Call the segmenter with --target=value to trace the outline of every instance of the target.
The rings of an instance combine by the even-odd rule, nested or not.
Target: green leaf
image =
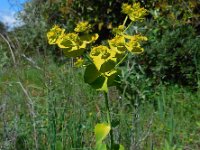
[[[61,141],[56,141],[56,150],[63,150],[63,146]]]
[[[126,150],[123,148],[125,147],[120,144],[120,146],[119,150]]]
[[[96,146],[96,150],[107,150],[106,144],[99,144]]]
[[[116,76],[118,71],[114,70],[110,72],[107,72],[107,74],[102,74],[99,72],[94,64],[90,64],[92,65],[88,65],[85,71],[84,78],[85,83],[86,83],[90,84],[93,88],[98,90],[108,92],[108,80],[110,84],[111,83],[114,81],[115,76]]]
[[[95,131],[94,129],[96,141],[97,145],[102,143],[102,142],[106,137],[109,133],[111,128],[111,126],[109,124],[105,123],[100,123],[102,124],[97,124],[95,127]]]
[[[108,72],[104,73],[106,74],[104,75],[108,77],[108,83],[107,81],[108,87],[110,86],[113,86],[115,84],[113,84],[117,77],[117,76],[121,74],[121,72],[118,68],[117,70],[112,70]]]
[[[91,64],[92,65],[89,65],[86,67],[84,75],[84,79],[85,83],[91,84],[92,83],[100,76],[100,72],[98,72],[97,67],[96,69],[95,65]]]
[[[124,150],[124,147],[120,144],[114,144],[113,146],[113,150]]]
[[[78,49],[75,47],[72,47],[68,48],[62,48],[63,52],[65,55],[65,56],[70,57],[76,57],[80,56],[84,53],[85,49],[81,48],[82,49]]]
[[[63,40],[58,43],[58,46],[61,48],[65,48],[63,49],[67,48],[70,48],[74,46],[74,44],[71,40],[67,39],[65,40]]]
[[[94,88],[98,90],[108,92],[108,85],[107,84],[108,78],[102,75],[100,76],[92,83],[90,85]]]
[[[200,127],[200,121],[195,123],[198,125],[196,126]]]
[[[120,70],[114,70],[106,72],[105,73],[100,75],[100,71],[99,73],[97,69],[96,69],[94,65],[90,65],[91,68],[90,69],[88,65],[88,68],[86,68],[85,78],[85,82],[89,84],[95,89],[102,91],[108,92],[108,88],[109,86],[113,86],[115,84],[113,84],[117,76],[121,73]]]
[[[106,61],[103,63],[102,64],[100,68],[100,72],[104,73],[105,72],[109,71],[115,67],[115,61],[114,61],[110,59],[111,60]]]

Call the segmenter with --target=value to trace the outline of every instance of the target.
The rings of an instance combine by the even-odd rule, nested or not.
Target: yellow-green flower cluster
[[[107,41],[109,43],[106,45],[101,45],[92,47],[89,55],[89,59],[92,63],[85,65],[87,66],[85,71],[84,78],[85,82],[89,84],[96,89],[105,91],[106,93],[108,90],[108,86],[112,85],[116,77],[120,74],[120,70],[116,67],[125,59],[127,52],[132,52],[130,53],[137,54],[142,53],[144,49],[141,46],[140,41],[146,41],[147,39],[146,37],[139,34],[133,35],[129,35],[125,32],[130,26],[126,27],[126,21],[129,16],[131,21],[141,21],[146,13],[146,9],[140,7],[139,3],[132,4],[134,5],[124,4],[122,6],[122,12],[128,15],[127,16],[123,24],[118,26],[118,27],[113,29],[113,33],[116,34],[114,38]],[[47,34],[49,44],[57,44],[59,48],[61,48],[66,56],[71,57],[77,57],[82,55],[88,44],[92,43],[98,39],[98,34],[89,34],[91,29],[91,25],[86,21],[81,21],[83,22],[79,22],[75,28],[73,33],[65,33],[65,30],[58,26],[54,26]],[[81,56],[81,59],[77,59],[76,66],[82,66],[84,61]]]
[[[112,32],[115,34],[119,34],[123,32],[125,28],[125,26],[124,25],[120,25],[116,28],[113,28]]]
[[[146,37],[138,34],[139,35],[132,35],[134,36],[123,34],[123,33],[120,35],[116,35],[113,39],[109,40],[108,39],[109,47],[101,45],[96,47],[93,47],[90,53],[90,57],[92,58],[94,64],[98,70],[102,72],[102,70],[105,71],[105,69],[102,69],[103,66],[104,68],[104,64],[108,64],[108,62],[110,62],[109,64],[112,64],[112,67],[110,66],[110,70],[111,68],[115,68],[114,67],[118,59],[126,53],[126,51],[128,51],[134,54],[138,54],[143,52],[143,49],[140,44],[141,41],[146,41],[147,39]],[[107,69],[106,69],[107,72],[109,70]]]
[[[91,25],[88,23],[90,22],[84,21],[80,22],[79,21],[79,25],[78,23],[76,27],[74,30],[76,32],[86,32],[90,30],[91,29]]]
[[[47,34],[48,42],[50,44],[57,44],[58,43],[58,39],[64,35],[65,29],[61,29],[59,26],[55,25]]]
[[[116,53],[117,52],[113,51],[106,46],[100,45],[101,46],[93,47],[90,53],[90,57],[92,58],[93,62],[96,67],[98,71],[105,72],[108,70],[110,69],[108,68],[103,68],[103,64],[109,62],[116,62],[117,58],[116,57]]]
[[[92,26],[87,22],[80,22],[77,26],[76,25],[75,32],[71,33],[65,33],[65,29],[63,29],[56,25],[47,33],[48,43],[51,44],[57,44],[59,48],[61,48],[66,56],[70,57],[74,57],[82,55],[87,45],[97,40],[98,38],[98,34],[93,34],[93,35],[86,33],[88,34],[83,35],[79,35],[79,32],[86,32]]]
[[[126,46],[127,50],[135,54],[139,54],[143,52],[145,50],[141,47],[140,42],[143,41],[147,41],[147,37],[143,36],[138,34],[139,35],[128,36],[130,35],[124,35],[124,38],[128,40],[127,41],[125,44],[125,48]]]
[[[125,2],[122,6],[122,13],[127,14],[132,21],[139,21],[143,20],[145,15],[146,15],[147,11],[146,9],[140,7],[140,3],[134,3],[132,6],[126,3]]]

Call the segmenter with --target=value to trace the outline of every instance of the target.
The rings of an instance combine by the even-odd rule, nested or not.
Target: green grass
[[[47,150],[45,149],[58,150],[62,149],[71,150],[92,150],[95,144],[94,129],[96,123],[106,121],[106,116],[103,97],[102,93],[94,91],[91,87],[83,82],[83,69],[71,68],[71,61],[61,66],[56,65],[50,56],[45,58],[33,58],[39,67],[39,69],[25,60],[21,60],[16,67],[8,66],[1,69],[0,86],[0,149],[7,150],[14,149],[23,150],[36,149]],[[199,124],[200,112],[200,92],[191,92],[185,88],[174,85],[172,86],[160,85],[155,88],[155,92],[148,91],[151,99],[144,102],[136,109],[132,105],[130,101],[124,98],[121,101],[119,92],[114,88],[111,89],[110,97],[111,113],[113,119],[116,125],[114,129],[114,139],[124,145],[127,150],[134,146],[140,149],[148,150],[153,149],[163,150],[182,149],[189,149],[198,150],[200,147],[200,128]]]

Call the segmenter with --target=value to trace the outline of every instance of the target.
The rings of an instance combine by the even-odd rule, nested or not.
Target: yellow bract
[[[97,40],[99,36],[97,35],[99,34],[92,34],[94,35],[87,34],[83,36],[79,36],[78,33],[71,33],[65,34],[65,29],[60,28],[59,26],[55,25],[47,34],[47,36],[49,44],[57,44],[63,51],[66,56],[70,57],[74,57],[82,55],[87,45]],[[78,31],[82,32],[84,29],[84,31],[89,28],[90,28],[90,25],[86,22],[82,22],[77,25],[76,31],[78,32]]]
[[[77,34],[75,33],[69,33],[64,35],[58,39],[57,43],[60,48],[65,48],[78,49],[80,42]]]
[[[95,131],[95,136],[97,144],[101,143],[106,137],[109,133],[111,129],[111,126],[109,124],[105,123],[100,123],[102,124],[97,124],[95,127],[94,133]]]
[[[82,52],[83,54],[85,47],[86,49],[86,44],[81,41],[78,36],[78,34],[74,33],[70,33],[66,34],[59,38],[57,42],[58,46],[62,49],[63,49],[64,54],[69,57],[74,57],[82,55]]]
[[[99,35],[98,34],[94,34],[92,37],[91,43],[92,42],[96,41],[99,37]]]
[[[86,45],[96,41],[98,39],[99,35],[97,34],[93,34],[95,35],[88,35],[80,36],[80,40],[83,42],[83,45]]]
[[[85,32],[90,30],[91,29],[91,25],[88,23],[90,22],[84,21],[80,22],[79,22],[74,30],[76,32]]]
[[[111,40],[108,41],[110,48],[114,51],[116,51],[116,53],[120,54],[124,53],[126,49],[125,44],[125,40],[124,36],[118,35],[116,36]]]
[[[75,67],[82,67],[84,63],[84,59],[82,58],[77,58],[76,62],[74,63]]]
[[[122,13],[126,14],[130,14],[132,11],[132,6],[126,3],[125,2],[122,6]]]
[[[94,64],[98,70],[100,70],[102,65],[107,62],[110,61],[116,62],[116,58],[117,60],[116,56],[115,58],[116,52],[110,49],[106,46],[100,45],[101,46],[93,47],[90,53],[90,57],[92,58]]]
[[[145,8],[141,8],[139,3],[134,3],[133,6],[129,5],[126,3],[122,5],[122,11],[125,15],[126,13],[132,21],[139,21],[143,20],[145,15],[146,15],[147,11]]]
[[[144,49],[142,48],[139,42],[142,41],[146,41],[147,39],[147,37],[139,35],[130,36],[128,35],[124,35],[125,39],[126,38],[130,40],[125,44],[127,45],[125,45],[128,50],[129,51],[136,54],[142,53]]]
[[[126,49],[127,50],[133,53],[138,54],[142,52],[143,52],[143,48],[141,48],[141,46],[139,42],[144,41],[148,40],[147,39],[145,36],[138,35],[134,35],[120,34],[122,35],[118,35],[113,38],[113,39],[108,41],[110,48],[114,51],[116,51],[116,53],[121,54],[125,53]]]
[[[55,25],[47,34],[48,42],[50,44],[57,44],[58,39],[64,35],[65,29],[61,29],[59,26]]]
[[[113,28],[112,32],[115,34],[120,34],[124,31],[125,27],[124,25],[120,25],[116,28]]]

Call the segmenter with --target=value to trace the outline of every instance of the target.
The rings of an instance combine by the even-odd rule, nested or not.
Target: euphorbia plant
[[[84,79],[85,83],[87,83],[97,90],[104,92],[106,109],[107,111],[107,123],[97,124],[95,128],[96,144],[96,149],[98,150],[117,149],[122,150],[124,149],[122,145],[118,145],[118,146],[114,143],[112,130],[111,123],[112,122],[110,113],[108,91],[109,93],[109,86],[113,86],[115,81],[116,77],[120,75],[120,69],[119,65],[124,61],[128,53],[137,54],[142,53],[143,49],[140,44],[141,41],[145,41],[148,39],[146,37],[139,34],[133,35],[127,35],[126,30],[131,26],[126,24],[127,19],[129,19],[133,22],[138,21],[142,21],[146,12],[145,8],[141,8],[139,3],[132,4],[134,5],[124,4],[122,6],[122,13],[127,14],[127,15],[122,25],[120,25],[116,28],[113,29],[114,34],[115,34],[113,39],[109,39],[105,45],[91,46],[98,38],[98,34],[93,33],[91,32],[92,26],[86,21],[79,22],[76,27],[72,33],[65,33],[65,29],[63,29],[56,25],[47,33],[48,40],[49,44],[56,44],[63,52],[67,57],[80,57],[76,63],[76,64],[85,63],[86,69],[85,67]],[[108,134],[110,132],[110,145],[107,145],[102,142]],[[88,47],[91,51],[87,52]]]

